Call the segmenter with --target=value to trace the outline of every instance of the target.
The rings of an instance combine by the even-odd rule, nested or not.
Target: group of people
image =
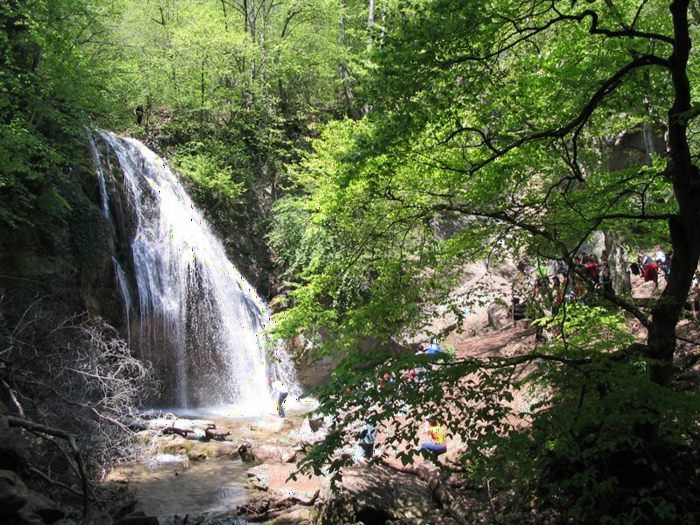
[[[446,427],[439,424],[437,418],[432,417],[427,421],[426,434],[426,440],[421,443],[420,449],[426,451],[430,454],[435,457],[439,456],[447,451],[446,440]],[[373,457],[377,434],[377,429],[370,421],[366,421],[357,436],[357,443],[362,455],[365,459],[369,459]],[[424,348],[416,353],[418,355],[437,355],[443,352],[442,348],[437,339],[433,338]],[[404,375],[409,383],[420,383],[422,372],[426,372],[424,368],[412,368],[404,371]],[[389,373],[385,373],[379,380],[379,385],[381,389],[385,383],[395,380]],[[408,412],[408,406],[405,406],[405,412]]]
[[[523,289],[528,281],[527,276],[529,267],[526,261],[521,261],[517,266],[520,274],[515,278],[513,297],[513,313],[516,320],[525,317],[525,301],[529,302],[535,314],[539,316],[555,314],[564,299],[584,301],[596,291],[610,295],[614,294],[608,251],[603,249],[599,258],[596,254],[583,251],[572,257],[573,268],[561,260],[555,267],[553,272],[545,266],[537,266],[534,270],[534,284],[529,293]],[[645,282],[653,282],[658,287],[659,272],[662,271],[667,281],[670,275],[672,254],[659,251],[652,255],[640,252],[636,261],[627,263],[632,274],[642,276]],[[520,290],[516,290],[518,282]]]
[[[431,456],[435,458],[447,452],[447,448],[446,439],[447,429],[445,425],[440,423],[436,417],[429,417],[425,433],[425,439],[420,446],[420,450],[425,451]],[[377,428],[367,420],[358,435],[358,445],[361,451],[364,459],[370,459],[374,456],[374,452],[377,435]]]

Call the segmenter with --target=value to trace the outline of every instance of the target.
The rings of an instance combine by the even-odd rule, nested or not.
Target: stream
[[[246,485],[248,465],[244,464],[241,460],[215,459],[187,464],[181,460],[182,456],[170,455],[159,455],[160,462],[153,461],[147,465],[131,465],[122,467],[121,472],[130,479],[129,485],[133,494],[138,500],[136,510],[158,518],[161,523],[172,523],[174,516],[185,516],[196,517],[200,523],[217,524],[242,524],[247,522],[235,516],[236,506],[245,504],[248,499]]]
[[[314,400],[306,399],[302,402],[292,400],[285,420],[269,412],[256,417],[236,417],[213,415],[220,411],[216,408],[184,411],[180,414],[187,419],[197,419],[207,416],[221,430],[229,433],[223,441],[202,441],[148,430],[139,432],[139,439],[145,446],[141,462],[117,466],[108,475],[106,481],[126,484],[137,503],[134,511],[157,517],[161,524],[180,524],[176,517],[183,518],[189,514],[188,523],[213,524],[241,524],[249,522],[237,516],[237,508],[260,496],[260,492],[250,485],[248,471],[263,462],[271,461],[269,450],[294,448],[300,439],[307,413],[317,405]],[[256,460],[244,464],[237,451],[242,442],[251,446]]]

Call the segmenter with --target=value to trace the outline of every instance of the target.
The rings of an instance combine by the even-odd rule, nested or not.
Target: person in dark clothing
[[[376,427],[367,421],[359,435],[358,445],[362,449],[364,458],[369,460],[373,457],[376,439],[377,431]]]
[[[288,396],[288,389],[286,385],[280,380],[276,380],[271,382],[272,392],[277,394],[277,405],[278,415],[283,418],[285,417],[285,401]]]
[[[603,250],[601,257],[601,262],[599,266],[599,281],[603,288],[605,292],[610,294],[614,294],[613,285],[612,287],[611,271],[608,259],[608,255],[607,250]]]

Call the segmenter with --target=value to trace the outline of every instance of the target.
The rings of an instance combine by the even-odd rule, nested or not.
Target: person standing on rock
[[[280,379],[274,380],[271,379],[271,387],[274,394],[277,394],[277,407],[278,415],[283,418],[285,417],[285,401],[288,395],[288,388]]]

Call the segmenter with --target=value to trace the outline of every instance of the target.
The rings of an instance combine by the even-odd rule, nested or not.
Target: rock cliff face
[[[62,196],[68,204],[68,210],[61,218],[53,220],[48,227],[21,226],[13,230],[6,230],[0,233],[0,287],[7,299],[4,309],[5,316],[12,318],[21,314],[27,304],[38,297],[50,296],[63,304],[67,314],[88,309],[118,324],[120,320],[120,300],[115,288],[109,249],[109,225],[100,212],[98,205],[98,190],[96,181],[88,161],[78,163],[63,179]],[[89,153],[86,147],[84,159],[89,159]]]

